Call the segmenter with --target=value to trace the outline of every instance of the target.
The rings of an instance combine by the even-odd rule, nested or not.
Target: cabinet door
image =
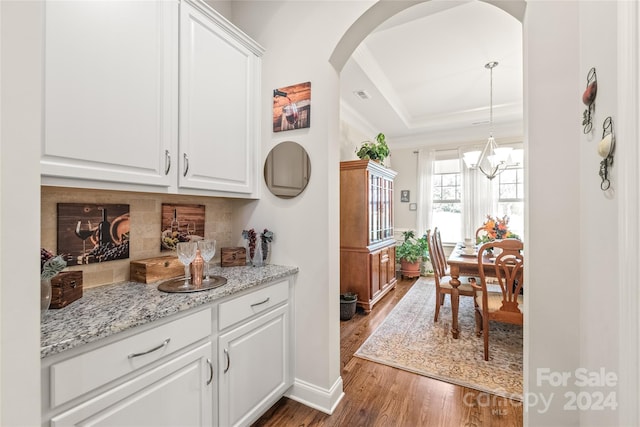
[[[211,361],[211,343],[207,343],[145,373],[57,416],[51,420],[51,427],[69,426],[211,426],[213,418],[213,404],[214,370]]]
[[[219,337],[218,356],[220,373],[219,378],[220,413],[219,424],[223,426],[231,426],[248,425],[257,418],[282,396],[291,383],[291,376],[289,372],[289,364],[288,305],[284,305],[264,315],[226,333]]]
[[[41,162],[42,176],[54,180],[59,178],[166,186],[175,181],[175,174],[171,176],[170,158],[177,145],[178,33],[178,6],[176,2],[162,1],[98,1],[48,1],[45,6],[44,132]]]
[[[258,96],[260,59],[245,44],[234,38],[224,28],[224,22],[213,17],[212,12],[205,9],[205,5],[183,1],[181,5],[180,74],[180,156],[179,187],[249,194],[253,193],[256,186],[259,153],[257,143],[259,120],[256,109],[259,105]]]

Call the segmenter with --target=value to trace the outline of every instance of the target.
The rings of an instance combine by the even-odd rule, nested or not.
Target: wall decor
[[[128,204],[95,204],[73,203],[57,203],[57,243],[58,253],[63,255],[68,265],[75,265],[95,263],[129,258],[130,217]]]
[[[407,202],[407,204],[410,200],[410,191],[408,190],[401,190],[400,197],[402,203]]]
[[[610,116],[605,119],[603,126],[603,135],[601,140],[598,145],[598,153],[603,159],[600,164],[599,173],[601,180],[601,188],[604,192],[610,188],[609,169],[613,164],[613,154],[615,146],[615,135],[613,129],[613,122]]]
[[[307,82],[280,88],[273,90],[273,132],[277,132],[310,127],[310,117],[311,82]]]
[[[205,206],[194,204],[178,204],[162,203],[161,236],[161,251],[175,250],[177,243],[187,241],[200,240],[204,239],[205,233]]]
[[[592,129],[592,117],[595,110],[595,100],[597,93],[597,79],[595,67],[594,67],[589,70],[587,77],[587,86],[582,96],[582,101],[587,107],[583,114],[583,119],[582,123],[583,127],[583,133],[586,134],[590,133]]]
[[[416,211],[417,209],[417,203],[410,203],[409,208],[410,211]]]

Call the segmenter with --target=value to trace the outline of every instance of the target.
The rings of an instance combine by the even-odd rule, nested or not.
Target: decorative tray
[[[468,254],[462,251],[459,251],[458,254],[459,256],[464,257],[477,257],[477,252],[472,254]]]
[[[212,275],[208,281],[203,280],[202,284],[197,286],[190,282],[186,287],[185,284],[185,278],[184,276],[165,281],[158,285],[158,290],[170,293],[186,293],[204,291],[216,288],[222,286],[227,283],[227,279],[221,276]]]

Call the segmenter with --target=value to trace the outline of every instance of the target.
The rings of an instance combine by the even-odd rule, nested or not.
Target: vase
[[[260,267],[264,265],[264,262],[262,250],[262,245],[256,245],[254,252],[254,254],[251,260],[251,262],[252,266],[256,267]]]
[[[41,279],[41,314],[44,314],[49,308],[51,300],[51,279]]]
[[[269,261],[270,249],[270,243],[266,241],[261,241],[263,265],[267,265]]]

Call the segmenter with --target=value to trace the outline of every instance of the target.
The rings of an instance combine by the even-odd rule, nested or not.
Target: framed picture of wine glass
[[[285,131],[310,127],[311,113],[310,115],[311,82],[305,82],[273,90],[273,132]]]
[[[191,204],[180,204],[162,203],[161,233],[161,251],[175,250],[177,243],[182,242],[202,240],[205,235],[205,205]]]
[[[130,226],[130,210],[128,204],[61,203],[57,203],[57,252],[64,257],[68,265],[78,265],[103,262],[129,258]]]

